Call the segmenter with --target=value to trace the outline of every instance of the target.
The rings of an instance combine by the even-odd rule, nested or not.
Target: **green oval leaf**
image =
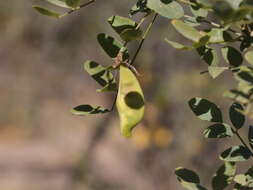
[[[247,160],[251,157],[251,152],[248,150],[249,149],[243,146],[234,146],[230,148],[221,153],[219,157],[220,157],[220,159],[225,161],[232,162],[239,162]]]
[[[101,65],[93,61],[92,61],[89,60],[84,63],[84,68],[95,81],[103,87],[103,88],[98,90],[99,92],[112,91],[117,91],[117,85],[113,75],[110,71]]]
[[[239,129],[244,126],[245,120],[245,115],[242,113],[244,110],[243,106],[238,103],[233,103],[230,108],[229,110],[229,114],[230,118],[231,121],[235,128]]]
[[[253,51],[248,51],[245,55],[245,59],[252,65],[253,65]]]
[[[120,36],[124,41],[128,41],[135,40],[141,38],[142,34],[142,31],[138,28],[137,27],[138,24],[134,21],[129,18],[118,16],[113,16],[109,18],[108,21],[111,26]]]
[[[217,138],[232,137],[233,135],[233,134],[232,130],[230,126],[224,123],[216,123],[216,124],[209,126],[203,133],[206,138]]]
[[[137,79],[130,69],[126,67],[121,65],[120,67],[120,71],[119,88],[116,103],[120,119],[120,126],[122,135],[126,137],[130,137],[133,129],[142,119],[144,114],[144,98],[142,90],[139,83]]]
[[[219,59],[217,54],[215,50],[212,48],[206,46],[202,46],[202,47],[197,48],[197,51],[203,61],[204,61],[210,66],[218,66],[219,62]]]
[[[148,0],[147,3],[147,7],[154,11],[160,15],[167,18],[172,19],[176,19],[180,18],[184,15],[184,11],[181,5],[178,3],[174,1],[168,0]]]
[[[56,12],[49,10],[40,6],[34,5],[33,8],[41,14],[47,16],[59,19],[60,18],[60,14]]]
[[[84,116],[92,114],[101,114],[109,112],[109,110],[101,107],[101,106],[84,105],[83,105],[80,105],[76,107],[71,110],[71,114],[72,113],[76,115]]]
[[[199,119],[214,122],[221,122],[222,124],[222,114],[219,108],[213,103],[205,99],[200,98],[198,97],[194,97],[196,98],[193,98],[189,101],[189,105],[194,114],[199,118]]]
[[[70,8],[66,3],[66,1],[64,0],[44,0],[54,5],[65,8]]]
[[[74,8],[78,7],[78,6],[80,2],[80,0],[66,0],[66,4],[70,7]]]
[[[227,67],[221,67],[209,66],[208,69],[208,71],[212,78],[216,78],[217,77],[229,68]]]
[[[205,190],[207,189],[199,184],[200,182],[199,176],[193,171],[185,168],[179,167],[180,168],[176,168],[175,173],[178,179],[182,186],[190,190]]]
[[[243,62],[243,58],[240,52],[236,49],[230,46],[226,46],[221,49],[223,57],[227,63],[228,63],[232,66],[236,67],[240,66]]]
[[[99,35],[98,33],[97,39],[99,43],[103,49],[111,58],[115,58],[117,57],[119,52],[123,46],[123,44],[117,40],[110,36],[106,34],[102,33],[100,33]],[[129,56],[127,49],[124,53],[123,57],[123,61],[124,60],[130,57]]]
[[[188,39],[196,42],[199,41],[202,36],[199,31],[195,29],[195,28],[184,22],[180,20],[172,20],[171,22],[175,29],[181,34]]]
[[[213,190],[221,190],[225,189],[228,185],[232,183],[233,179],[234,174],[235,176],[236,170],[236,166],[234,162],[225,162],[217,171],[213,177],[212,180],[212,186]]]

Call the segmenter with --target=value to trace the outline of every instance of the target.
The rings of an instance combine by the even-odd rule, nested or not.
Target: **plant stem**
[[[88,1],[89,2],[83,4],[76,8],[72,9],[69,11],[61,15],[60,18],[61,18],[70,14],[73,14],[71,13],[78,11],[76,10],[80,10],[80,9],[85,7],[95,2],[95,0],[92,0]]]
[[[130,65],[133,65],[143,45],[147,36],[151,29],[158,15],[157,13],[156,13],[153,18],[151,22],[148,26],[144,34],[140,43],[134,56],[131,62],[130,61]]]
[[[249,147],[245,142],[238,132],[237,130],[232,128],[233,133],[236,134],[236,135],[241,142],[248,150],[251,154],[252,158],[253,157],[253,153]]]

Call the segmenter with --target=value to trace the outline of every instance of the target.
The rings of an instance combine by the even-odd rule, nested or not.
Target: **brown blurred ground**
[[[228,141],[220,142],[203,140],[201,129],[209,124],[200,121],[195,118],[187,106],[187,102],[191,97],[198,96],[210,98],[225,109],[230,102],[220,98],[224,90],[229,88],[231,82],[227,82],[228,73],[213,81],[206,75],[199,75],[200,71],[205,70],[205,66],[199,59],[194,52],[179,52],[172,49],[164,42],[164,38],[179,38],[170,27],[168,20],[160,18],[153,29],[136,63],[142,76],[140,80],[144,87],[147,104],[145,119],[135,131],[132,139],[125,139],[119,135],[117,112],[108,115],[87,117],[79,117],[71,115],[68,111],[74,106],[85,103],[110,106],[112,101],[112,94],[99,94],[94,92],[98,85],[82,70],[82,63],[89,58],[106,65],[110,64],[110,60],[101,49],[96,41],[96,34],[103,32],[116,36],[105,21],[107,17],[117,14],[127,17],[127,7],[131,7],[131,1],[100,1],[86,9],[58,21],[39,15],[30,7],[34,4],[44,4],[41,0],[34,1],[21,0],[17,1],[0,1],[0,129],[0,190],[7,190],[141,190],[169,190],[182,189],[178,184],[173,172],[175,167],[182,166],[192,168],[200,173],[204,183],[208,183],[211,176],[220,162],[216,155],[228,145]],[[137,46],[133,45],[130,49],[134,50]]]

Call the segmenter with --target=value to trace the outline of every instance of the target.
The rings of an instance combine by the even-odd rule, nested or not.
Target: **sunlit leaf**
[[[60,14],[56,12],[49,10],[40,6],[35,5],[32,7],[40,13],[40,14],[51,17],[56,18],[60,18]]]
[[[198,30],[186,23],[180,20],[172,20],[171,22],[175,29],[181,34],[188,39],[189,39],[196,42],[199,41],[199,40],[202,36]]]
[[[229,68],[227,67],[221,67],[209,66],[208,69],[208,71],[212,78],[216,78],[217,77],[221,74],[226,70]]]
[[[219,108],[213,103],[205,99],[204,99],[197,97],[196,98],[192,98],[189,102],[189,105],[194,114],[200,119],[203,120],[214,122],[222,122],[222,114]]]
[[[148,0],[147,3],[147,7],[154,11],[160,15],[167,18],[172,19],[176,19],[180,18],[184,15],[184,11],[181,5],[175,1],[167,0]]]
[[[142,35],[142,31],[138,28],[137,27],[138,24],[134,21],[129,18],[118,16],[113,16],[109,18],[108,21],[111,26],[120,36],[124,41],[129,41],[137,39],[140,39]]]
[[[217,138],[232,137],[233,135],[232,129],[231,128],[228,124],[222,123],[216,123],[216,124],[209,126],[203,133],[206,138]]]
[[[117,89],[117,87],[116,82],[112,73],[104,67],[101,65],[93,61],[92,61],[89,60],[84,63],[84,68],[95,81],[100,84],[103,88],[97,91],[100,91],[98,92],[112,91],[116,91]]]
[[[136,77],[132,72],[131,70],[124,66],[120,66],[120,71],[119,88],[116,103],[120,119],[120,126],[122,135],[126,137],[130,137],[131,135],[132,129],[142,120],[144,113],[144,98],[142,90],[138,81]]]
[[[221,153],[219,157],[220,157],[220,159],[225,161],[232,162],[239,162],[244,161],[249,159],[251,155],[251,153],[248,148],[247,148],[243,146],[234,146],[230,148]]]
[[[239,174],[235,176],[234,181],[238,184],[243,187],[252,188],[253,188],[253,167],[249,168],[247,172],[244,174]]]
[[[70,8],[66,3],[66,1],[64,0],[44,0],[54,5],[65,8]]]
[[[252,65],[253,65],[253,51],[248,51],[245,55],[245,59]]]

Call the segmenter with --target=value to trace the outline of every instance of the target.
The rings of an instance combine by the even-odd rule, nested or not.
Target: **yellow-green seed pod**
[[[136,77],[130,69],[122,65],[120,67],[120,71],[119,88],[116,103],[119,114],[120,120],[120,124],[121,134],[126,137],[130,137],[132,129],[142,120],[144,113],[144,98],[142,90],[138,81]]]

